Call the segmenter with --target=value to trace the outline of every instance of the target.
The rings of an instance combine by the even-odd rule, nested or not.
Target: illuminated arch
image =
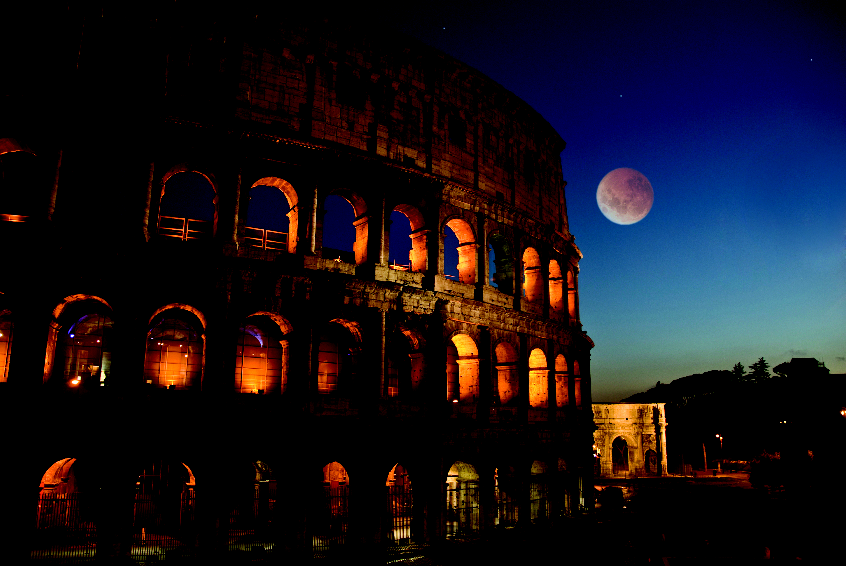
[[[159,229],[159,233],[179,237],[183,239],[193,239],[201,234],[205,230],[202,226],[202,220],[185,218],[187,224],[183,226],[181,236],[177,235],[179,231],[175,224],[162,224],[162,217],[161,204],[166,192],[168,181],[175,175],[182,173],[190,173],[199,175],[205,179],[212,191],[213,217],[211,235],[217,234],[219,209],[219,190],[213,174],[205,172],[201,169],[189,163],[182,163],[172,167],[162,176],[160,190],[158,198],[158,214],[157,225]],[[197,222],[198,230],[192,230],[189,220]]]
[[[462,333],[457,333],[452,336],[450,341],[447,345],[447,400],[463,403],[473,403],[478,396],[479,376],[479,368],[478,349],[475,342],[469,335]]]
[[[103,314],[111,317],[112,309],[107,301],[98,296],[86,294],[73,294],[65,297],[52,311],[52,318],[48,330],[47,344],[42,382],[47,383],[53,375],[59,337],[59,332],[67,321],[63,320],[69,309],[78,309],[85,306],[84,303],[88,303],[87,308],[83,309],[91,313]],[[80,311],[80,315],[85,314]]]
[[[548,375],[547,360],[543,351],[539,348],[536,348],[531,351],[529,358],[529,397],[530,405],[535,408],[546,408],[548,405]]]
[[[563,354],[558,354],[555,359],[555,384],[556,406],[560,408],[567,407],[569,403],[568,366],[566,359]]]
[[[362,336],[360,326],[357,322],[339,318],[329,321],[320,336],[318,345],[317,370],[317,393],[323,395],[347,393],[353,390],[358,370],[358,359],[361,349]]]
[[[474,232],[471,226],[465,219],[454,217],[445,222],[445,227],[452,230],[459,242],[457,250],[458,254],[458,260],[459,282],[467,284],[476,284],[476,250],[477,246]]]
[[[533,303],[542,302],[543,298],[542,277],[540,271],[541,266],[538,252],[533,247],[527,247],[524,251],[522,259],[523,265],[523,295],[528,302]]]
[[[494,351],[498,378],[498,392],[501,405],[507,405],[517,401],[519,394],[519,377],[517,365],[518,357],[515,349],[509,342],[500,342],[496,346]]]
[[[157,310],[147,323],[149,327],[145,348],[144,378],[148,385],[158,388],[179,389],[197,389],[201,387],[204,372],[205,352],[205,334],[206,322],[201,312],[191,306],[179,303],[173,303]]]
[[[235,386],[236,390],[242,393],[262,393],[271,394],[285,393],[287,386],[289,351],[288,353],[288,341],[283,337],[292,330],[289,322],[279,315],[263,311],[247,316],[240,328],[236,347]]]
[[[13,333],[13,323],[11,311],[7,309],[0,311],[0,382],[6,382],[8,379],[9,369],[12,351]]]
[[[327,196],[337,196],[343,198],[352,206],[354,213],[353,227],[355,228],[355,241],[353,245],[356,266],[368,262],[368,244],[369,232],[368,223],[369,219],[368,214],[368,208],[365,200],[355,191],[345,188],[339,188],[330,192]],[[326,228],[324,225],[324,233]]]
[[[386,346],[387,353],[385,377],[385,389],[382,393],[388,397],[395,397],[404,396],[418,391],[423,380],[425,365],[424,355],[422,351],[424,340],[421,334],[416,330],[398,326],[396,333],[389,337]]]
[[[285,197],[289,206],[288,219],[287,246],[288,253],[296,253],[299,232],[298,225],[298,217],[299,213],[297,192],[290,183],[282,179],[275,177],[264,177],[255,182],[250,188],[250,190],[259,186],[265,186],[277,188]]]
[[[407,204],[399,204],[392,210],[405,216],[409,221],[411,245],[409,256],[410,270],[413,272],[425,272],[428,267],[428,230],[425,229],[425,222],[423,217],[419,210],[414,206]]]
[[[571,324],[577,323],[578,319],[577,291],[576,280],[573,270],[568,270],[567,275],[568,310],[569,319]]]
[[[561,269],[557,261],[553,259],[549,264],[549,286],[550,310],[552,315],[556,316],[563,312],[564,307],[563,294],[563,281]]]

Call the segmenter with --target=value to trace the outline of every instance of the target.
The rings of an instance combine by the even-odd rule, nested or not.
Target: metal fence
[[[159,223],[159,234],[165,236],[177,238],[183,240],[192,240],[203,239],[211,237],[213,232],[213,223],[208,221],[199,220],[166,216],[161,216]]]
[[[254,554],[262,554],[273,550],[273,540],[272,521],[276,498],[275,481],[271,484],[262,483],[257,486],[254,498],[245,500],[234,506],[229,515],[228,546],[229,551],[248,551]]]
[[[387,519],[386,524],[390,526],[387,535],[388,541],[398,544],[406,544],[410,543],[411,535],[412,513],[412,493],[410,485],[395,485],[386,487],[387,493]]]
[[[310,528],[313,544],[313,551],[318,555],[325,553],[345,544],[349,525],[349,485],[343,485],[336,487],[323,486],[320,495],[321,501],[313,510],[315,515],[310,523]]]
[[[197,535],[195,525],[196,494],[193,489],[167,498],[136,493],[133,520],[133,541],[131,553],[133,558],[140,561],[161,560],[166,558],[181,558],[196,556]]]
[[[93,561],[96,547],[96,530],[86,500],[79,494],[41,494],[38,499],[35,535],[30,557],[35,560],[67,564],[82,563]]]
[[[469,481],[463,481],[455,484],[447,484],[446,495],[446,538],[473,538],[479,530],[480,519],[479,514],[479,497],[480,493],[477,482]]]
[[[247,245],[263,249],[287,251],[288,233],[282,232],[266,229],[250,227],[246,227],[244,240]]]
[[[516,525],[518,518],[518,507],[517,503],[510,493],[501,488],[497,487],[495,490],[495,496],[497,504],[497,515],[495,521],[496,526],[510,527]]]

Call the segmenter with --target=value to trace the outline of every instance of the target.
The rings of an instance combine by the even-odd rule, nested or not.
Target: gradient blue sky
[[[562,158],[571,231],[583,253],[580,278],[581,321],[597,345],[592,354],[593,401],[615,401],[660,382],[712,369],[730,369],[737,361],[747,367],[762,356],[773,366],[798,355],[822,359],[833,373],[846,373],[846,27],[832,9],[796,2],[555,2],[435,2],[398,9],[388,18],[401,30],[479,69],[536,108],[568,142]],[[655,203],[649,215],[637,225],[619,226],[602,217],[595,200],[596,187],[607,171],[627,166],[645,173],[655,190]]]

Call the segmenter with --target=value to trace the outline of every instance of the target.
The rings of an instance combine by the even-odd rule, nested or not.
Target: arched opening
[[[325,552],[344,544],[349,524],[349,501],[350,479],[344,466],[336,461],[330,463],[323,467],[322,481],[319,501],[318,505],[311,506],[314,519],[311,523],[313,542],[313,549],[318,553]]]
[[[63,381],[70,386],[83,389],[90,389],[105,385],[111,373],[111,348],[113,325],[111,318],[104,314],[88,313],[81,316],[75,321],[69,323],[66,330],[60,334],[59,355],[63,360]]]
[[[470,284],[476,284],[476,246],[475,237],[471,227],[467,222],[459,218],[453,218],[447,222],[444,228],[444,276],[450,278],[457,278],[461,283]],[[453,268],[453,262],[455,262],[455,268]],[[454,241],[450,236],[455,237]]]
[[[336,193],[327,196],[324,203],[322,254],[325,259],[338,259],[345,262],[359,265],[367,262],[368,232],[368,224],[367,209],[364,202],[358,195],[346,190],[341,190]]]
[[[549,264],[549,290],[551,314],[557,315],[563,312],[564,305],[563,300],[563,279],[560,267],[556,260],[551,260]]]
[[[144,372],[144,378],[147,384],[156,388],[183,390],[199,388],[202,380],[204,356],[204,326],[194,313],[181,308],[170,308],[157,313],[153,318],[147,335]]]
[[[475,343],[471,337],[465,334],[456,334],[447,345],[447,363],[446,367],[447,383],[447,401],[464,404],[473,404],[478,396],[479,370],[478,350]]]
[[[490,276],[490,284],[495,287],[501,292],[511,295],[514,291],[514,261],[511,244],[507,238],[500,233],[493,233],[488,236],[489,248],[488,252]]]
[[[541,409],[548,407],[548,371],[546,357],[542,349],[536,348],[531,351],[529,358],[529,399],[531,407]]]
[[[627,442],[621,437],[616,437],[612,443],[612,473],[615,474],[624,473],[629,471],[629,455]]]
[[[568,407],[569,401],[568,366],[565,356],[560,354],[555,357],[555,384],[556,406],[560,408]]]
[[[111,348],[113,325],[111,318],[111,308],[104,300],[96,296],[79,294],[67,297],[54,309],[49,331],[47,349],[45,357],[44,380],[53,384],[78,390],[91,390],[108,383],[107,379],[111,373]]]
[[[657,475],[658,471],[658,456],[655,450],[650,449],[645,452],[644,459],[644,465],[646,473],[652,475]]]
[[[480,499],[479,484],[479,476],[473,466],[461,461],[456,461],[448,471],[446,482],[446,538],[465,537],[473,537],[479,529],[479,503]]]
[[[67,556],[74,552],[82,558],[92,559],[96,550],[96,541],[95,509],[92,499],[92,492],[96,489],[91,484],[92,474],[73,457],[58,460],[48,468],[41,478],[37,503],[36,528],[31,555],[32,559],[54,559],[58,557]]]
[[[568,299],[568,311],[570,323],[575,325],[578,321],[577,302],[577,293],[575,276],[572,270],[567,270],[567,277]]]
[[[158,459],[147,461],[141,466],[136,480],[133,522],[133,555],[144,557],[157,555],[164,551],[176,551],[193,552],[196,545],[196,532],[194,528],[196,501],[196,481],[191,469],[185,464],[177,460]]]
[[[408,544],[411,538],[413,501],[412,496],[412,487],[408,472],[401,464],[397,463],[388,474],[386,481],[387,500],[386,525],[390,525],[387,535],[388,540],[397,544]]]
[[[546,463],[536,460],[532,464],[530,475],[530,520],[533,522],[546,522],[549,518],[548,477]]]
[[[411,232],[411,225],[409,220],[406,215],[395,209],[391,212],[389,220],[390,224],[388,254],[389,266],[393,269],[405,271],[412,271],[412,266],[411,256],[412,242],[410,238]]]
[[[13,330],[13,324],[10,310],[0,311],[0,382],[6,382],[8,378],[12,350]]]
[[[159,211],[159,235],[185,240],[195,240],[208,239],[216,233],[217,217],[217,194],[211,179],[200,172],[183,169],[166,174],[163,180]]]
[[[317,392],[322,395],[339,394],[346,394],[353,391],[357,366],[357,355],[359,350],[360,334],[357,323],[338,319],[328,323],[322,332],[318,346],[317,373]]]
[[[291,213],[288,196],[280,187],[261,184],[255,184],[250,189],[247,209],[244,242],[250,246],[268,250],[289,251],[289,233],[297,234],[289,228],[291,223],[290,219]]]
[[[387,352],[385,388],[383,396],[391,398],[406,397],[418,391],[423,378],[424,370],[424,358],[421,348],[421,339],[415,331],[407,329],[398,329],[386,340]]]
[[[529,303],[539,303],[543,300],[542,277],[540,271],[541,266],[539,254],[534,248],[528,247],[524,252],[522,260],[523,264],[523,296]]]
[[[495,349],[496,368],[498,377],[498,389],[500,404],[503,406],[513,405],[517,403],[519,392],[519,377],[517,365],[517,355],[513,346],[506,342],[500,342]]]
[[[229,477],[231,484],[237,482],[233,495],[232,506],[229,513],[228,542],[228,550],[235,551],[255,552],[257,547],[263,550],[273,550],[273,539],[272,524],[276,499],[276,481],[271,468],[266,461],[257,460],[248,465],[240,465]]]
[[[277,324],[269,316],[254,315],[247,318],[239,329],[238,339],[236,347],[235,389],[242,393],[273,394],[284,393],[287,387],[288,351],[288,342],[282,333],[286,330]]]
[[[0,143],[0,221],[23,222],[37,214],[37,198],[43,194],[39,191],[32,188],[42,176],[38,174],[37,157],[27,146],[13,138],[1,138]]]
[[[494,522],[496,526],[508,527],[512,527],[516,525],[518,520],[518,504],[519,500],[518,493],[518,480],[513,466],[497,467],[494,472],[495,493],[495,497],[497,504],[497,514]]]

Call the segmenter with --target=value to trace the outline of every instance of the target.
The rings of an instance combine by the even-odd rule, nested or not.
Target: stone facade
[[[593,410],[596,429],[594,433],[595,458],[599,465],[594,467],[598,476],[605,477],[663,475],[667,474],[666,416],[664,403],[639,404],[629,403],[598,404],[593,403]]]
[[[474,69],[408,38],[322,22],[237,14],[218,19],[174,12],[121,14],[110,9],[76,8],[43,15],[45,39],[12,68],[2,104],[0,229],[7,247],[0,287],[0,401],[6,414],[29,414],[10,440],[2,480],[21,489],[3,508],[9,552],[28,556],[29,522],[38,500],[39,529],[57,516],[55,497],[82,505],[74,532],[101,556],[161,552],[203,555],[244,549],[298,556],[347,548],[377,553],[401,541],[433,542],[455,536],[473,536],[518,523],[555,522],[587,505],[591,473],[590,348],[578,315],[578,250],[568,229],[560,156],[565,144],[551,126],[521,100]],[[355,235],[348,250],[327,249],[324,201],[341,196],[351,206],[350,229]],[[407,218],[411,245],[407,266],[389,263],[391,213]],[[458,275],[450,277],[444,231],[457,239]],[[253,224],[257,207],[267,207],[288,229]]]

